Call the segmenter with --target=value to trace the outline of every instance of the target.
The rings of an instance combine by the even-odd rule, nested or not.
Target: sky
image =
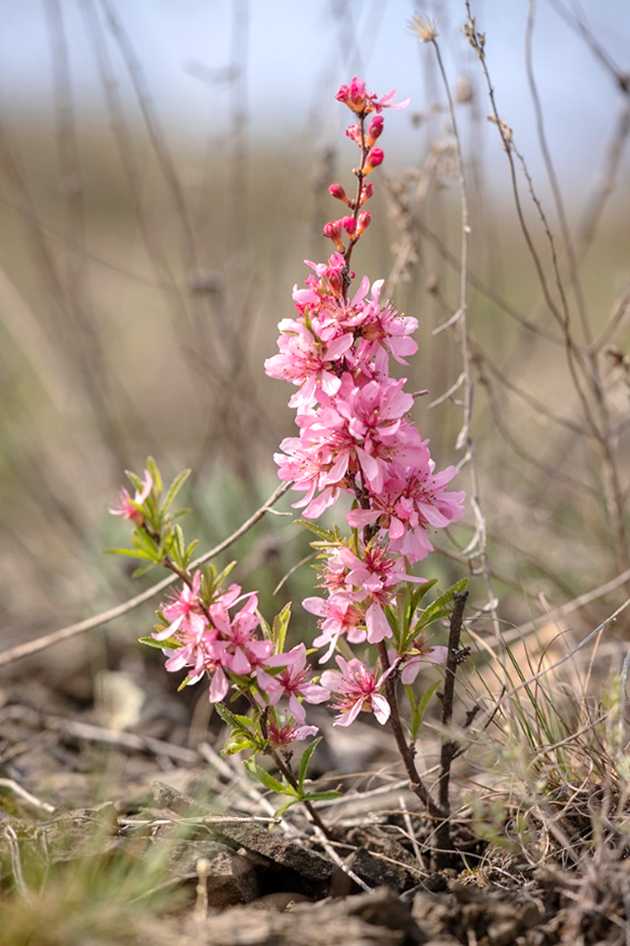
[[[412,110],[422,112],[431,101],[424,59],[433,51],[420,45],[407,24],[415,11],[429,12],[436,20],[449,74],[454,83],[464,67],[471,75],[479,68],[462,34],[464,0],[432,0],[424,6],[407,0],[228,0],[109,0],[130,38],[141,65],[149,94],[168,135],[195,138],[214,124],[218,132],[228,124],[234,86],[219,80],[232,58],[235,22],[240,22],[237,45],[248,67],[240,87],[249,117],[249,134],[273,139],[286,135],[290,128],[316,140],[335,135],[345,116],[331,99],[338,84],[357,70],[365,75],[370,86],[383,91],[396,86],[401,96],[412,96]],[[560,172],[575,180],[594,163],[612,129],[623,98],[581,38],[565,26],[548,0],[536,0],[535,63],[552,148],[557,152]],[[97,6],[101,0],[4,0],[0,50],[0,92],[3,108],[25,117],[52,113],[52,57],[49,24],[50,10],[57,1],[63,17],[78,108],[96,120],[104,117],[104,100],[84,12],[88,2]],[[497,91],[499,110],[521,143],[531,148],[534,167],[539,160],[533,137],[533,111],[525,74],[524,35],[529,0],[472,0],[473,11],[487,37],[487,60]],[[630,0],[583,0],[581,9],[609,54],[623,68],[630,68]],[[131,115],[137,111],[126,70],[111,36],[107,33],[115,74]],[[413,137],[408,116],[398,126],[396,147],[412,147]],[[247,26],[238,17],[248,9]],[[568,5],[574,0],[555,0]]]

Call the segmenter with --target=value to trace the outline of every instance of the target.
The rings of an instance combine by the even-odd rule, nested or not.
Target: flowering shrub
[[[445,664],[449,649],[426,642],[427,628],[450,614],[462,582],[426,606],[426,594],[434,584],[408,571],[432,551],[431,533],[461,518],[465,494],[447,488],[457,471],[453,466],[437,472],[427,444],[410,416],[415,397],[405,390],[406,379],[390,376],[391,362],[404,366],[416,350],[417,319],[399,314],[383,296],[383,279],[371,284],[365,276],[352,292],[351,254],[372,221],[366,206],[375,190],[367,179],[384,161],[384,151],[375,145],[384,129],[383,110],[407,105],[393,102],[393,92],[379,99],[356,77],[336,95],[355,115],[345,134],[358,150],[354,197],[336,182],[328,192],[345,206],[345,215],[327,222],[322,231],[335,247],[325,263],[307,262],[308,272],[303,287],[293,289],[294,315],[279,322],[278,353],[265,361],[266,374],[296,387],[288,405],[296,410],[297,435],[284,439],[275,458],[280,479],[302,495],[293,505],[303,510],[303,523],[315,533],[321,595],[305,598],[303,608],[319,620],[313,643],[320,666],[334,659],[338,669],[325,669],[319,678],[310,666],[305,644],[285,648],[291,608],[287,604],[269,626],[260,613],[256,594],[228,582],[231,566],[219,575],[212,565],[202,570],[191,565],[194,544],[188,546],[171,507],[187,475],[182,473],[165,493],[155,461],[149,460],[143,478],[130,474],[134,498],[124,489],[114,513],[134,523],[133,548],[115,550],[145,561],[140,571],[159,563],[181,579],[180,589],[161,604],[154,632],[141,641],[164,651],[167,672],[184,672],[182,688],[206,680],[210,699],[230,729],[226,752],[246,752],[248,770],[270,790],[289,797],[288,805],[304,801],[318,825],[323,826],[310,802],[332,795],[305,790],[307,767],[318,740],[310,743],[295,771],[289,747],[315,736],[318,728],[305,722],[307,704],[328,703],[335,712],[334,725],[350,726],[361,713],[372,714],[381,726],[390,722],[414,789],[430,809],[438,810],[419,781],[398,703],[400,685],[409,704],[409,736],[415,741],[427,701],[414,695],[413,685],[422,665]],[[346,534],[313,523],[342,498],[348,499]],[[259,755],[271,755],[278,779],[259,763]],[[239,714],[227,707],[238,696],[242,700]],[[361,660],[352,647],[364,650]]]

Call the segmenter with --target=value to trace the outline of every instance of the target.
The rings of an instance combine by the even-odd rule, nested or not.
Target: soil
[[[520,863],[512,853],[476,841],[465,822],[457,826],[458,845],[465,855],[454,869],[436,872],[425,852],[430,831],[412,796],[402,793],[408,812],[400,809],[401,789],[369,796],[374,781],[360,786],[367,798],[348,805],[332,820],[333,843],[325,846],[296,809],[283,825],[272,819],[270,805],[219,752],[218,730],[198,722],[206,709],[198,705],[190,717],[178,700],[160,690],[161,682],[144,680],[148,695],[134,718],[134,678],[121,675],[113,708],[97,697],[73,694],[71,684],[45,685],[40,674],[12,680],[0,693],[3,725],[0,736],[0,884],[5,895],[0,916],[19,895],[33,898],[32,877],[61,878],[114,866],[125,875],[158,864],[137,901],[143,905],[125,933],[99,938],[92,928],[68,941],[51,929],[11,939],[10,946],[89,946],[111,943],[247,944],[253,946],[367,946],[371,944],[446,946],[546,946],[550,944],[625,944],[630,868],[619,859],[567,871],[561,865]],[[380,750],[366,726],[362,755],[355,745],[353,762],[368,770]],[[335,758],[333,738],[322,757],[328,770],[343,772],[341,757]],[[159,712],[145,711],[157,702]]]

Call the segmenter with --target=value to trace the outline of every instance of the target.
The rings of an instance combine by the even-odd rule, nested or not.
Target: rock
[[[371,887],[386,886],[400,894],[416,884],[422,875],[415,858],[400,844],[388,835],[354,831],[348,838],[359,847],[347,861],[348,867]]]
[[[217,910],[250,902],[258,896],[258,882],[255,866],[246,858],[221,845],[211,841],[191,841],[173,842],[169,840],[163,840],[156,843],[171,846],[167,871],[174,884],[184,881],[194,881],[195,889],[199,879],[199,862],[204,862],[203,874],[206,878],[209,908]]]
[[[228,822],[221,824],[212,824],[207,827],[215,838],[236,849],[241,848],[265,859],[267,863],[295,873],[316,886],[323,886],[329,883],[333,873],[333,866],[326,858],[297,841],[287,839],[277,827],[265,828],[255,823]]]

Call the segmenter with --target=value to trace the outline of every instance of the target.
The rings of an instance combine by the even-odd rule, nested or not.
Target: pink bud
[[[371,182],[364,183],[364,185],[362,190],[360,202],[360,206],[364,206],[362,205],[373,196],[374,192],[374,188]]]
[[[359,213],[357,220],[357,232],[359,236],[368,228],[370,224],[372,219],[372,214],[368,211],[363,211]]]
[[[356,228],[356,222],[353,216],[347,216],[342,218],[341,222],[344,229],[350,236],[355,232]]]
[[[358,147],[362,147],[360,127],[358,124],[352,124],[346,128],[345,135],[357,144]]]
[[[344,203],[348,203],[348,199],[345,191],[342,185],[338,183],[334,183],[329,186],[328,191],[331,196],[344,202]]]
[[[363,169],[364,176],[369,174],[383,162],[384,156],[383,150],[377,147],[373,147],[369,153]]]
[[[344,245],[341,239],[341,232],[342,220],[334,220],[326,223],[323,228],[323,235],[333,241],[337,250],[343,252],[345,249]]]
[[[376,115],[371,122],[368,129],[368,144],[372,145],[380,136],[382,133],[384,125],[384,119],[382,115]]]

